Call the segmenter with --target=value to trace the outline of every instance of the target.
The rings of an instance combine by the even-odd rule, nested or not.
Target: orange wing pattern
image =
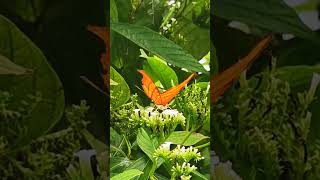
[[[194,73],[190,75],[187,79],[178,85],[171,88],[162,93],[160,93],[160,92],[152,80],[146,73],[144,70],[138,70],[138,72],[142,74],[143,78],[142,79],[142,86],[145,93],[156,105],[161,105],[165,106],[166,105],[181,91],[196,74]]]
[[[259,56],[267,47],[271,41],[272,39],[272,35],[269,35],[257,44],[251,51],[247,56],[241,59],[235,64],[226,70],[222,72],[216,76],[211,80],[212,87],[211,92],[211,98],[213,102],[216,102],[218,97],[221,95],[229,88],[233,81],[237,79],[243,71],[247,69],[250,64],[259,57]]]
[[[104,41],[106,48],[105,53],[102,54],[100,60],[102,67],[102,77],[106,88],[109,88],[109,74],[110,56],[110,48],[109,44],[110,40],[108,30],[106,27],[88,26],[87,29],[91,32],[98,36],[98,37]]]

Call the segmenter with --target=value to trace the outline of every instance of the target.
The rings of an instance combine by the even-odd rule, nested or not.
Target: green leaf
[[[143,66],[143,68],[155,83],[158,81],[160,81],[164,88],[167,89],[171,88],[173,86],[178,84],[178,78],[174,70],[171,68],[164,62],[160,59],[158,57],[154,56],[155,57],[146,57],[148,61],[144,61]]]
[[[193,57],[173,42],[160,35],[160,34],[146,27],[124,23],[111,23],[111,29],[122,35],[128,39],[132,41],[141,47],[147,50],[156,55],[162,59],[173,65],[193,71],[207,73],[201,64]]]
[[[173,33],[170,35],[175,38],[174,42],[180,42],[179,45],[189,52],[192,55],[197,59],[201,59],[210,49],[210,29],[208,28],[203,28],[196,25],[191,20],[184,18],[180,18],[177,20],[178,24],[173,27]],[[183,36],[183,40],[178,41]]]
[[[315,32],[311,31],[300,19],[294,10],[287,5],[283,0],[270,0],[266,1],[248,0],[236,1],[238,0],[216,0],[212,9],[212,13],[217,16],[230,20],[234,20],[238,21],[267,30],[271,32],[280,33],[291,33],[302,38],[308,39],[319,43],[319,38]]]
[[[87,141],[93,149],[95,149],[97,153],[101,153],[107,150],[107,145],[97,139],[87,130],[83,130],[82,133]]]
[[[0,56],[0,75],[23,75],[30,74],[31,70],[25,68],[14,63],[5,57],[1,55]]]
[[[128,180],[133,179],[133,178],[142,174],[144,173],[136,169],[129,169],[131,170],[127,170],[124,172],[110,178],[112,179],[109,180]]]
[[[146,131],[142,128],[140,128],[137,135],[137,142],[142,151],[154,162],[154,159],[153,154],[156,148],[155,147],[151,138]]]
[[[4,17],[0,15],[0,54],[6,57],[13,62],[13,63],[33,70],[32,75],[28,76],[0,77],[1,90],[9,91],[14,97],[12,105],[17,107],[21,106],[21,99],[25,99],[27,95],[35,95],[40,93],[42,100],[29,109],[31,112],[23,117],[23,123],[27,129],[26,134],[21,136],[17,143],[21,146],[42,135],[49,131],[61,118],[64,111],[64,93],[62,85],[57,75],[48,63],[45,57],[39,48],[18,29],[14,24]],[[15,145],[15,142],[10,143]]]
[[[134,161],[127,169],[136,169],[140,170],[144,172],[139,178],[139,180],[148,180],[151,174],[152,175],[154,173],[155,169],[160,167],[164,162],[165,161],[161,158],[158,159],[157,162],[155,160],[154,162],[147,157],[145,156]]]
[[[320,45],[315,43],[313,43],[307,40],[299,39],[293,39],[291,40],[282,42],[282,44],[279,48],[275,49],[275,57],[277,57],[277,66],[285,66],[306,65],[314,65],[318,63],[320,58],[320,53],[318,53],[318,49],[320,49]],[[303,57],[303,61],[302,60]]]
[[[111,79],[110,80],[110,85],[113,86],[118,85],[118,83]]]
[[[110,0],[110,18],[111,22],[118,22],[118,13],[117,6],[114,0]]]
[[[111,66],[110,69],[110,79],[111,79],[119,84],[115,86],[110,86],[111,102],[111,106],[114,108],[116,108],[122,105],[128,101],[130,97],[130,91],[129,87],[122,76]]]
[[[110,160],[110,169],[111,173],[122,171],[123,171],[123,169],[127,167],[131,164],[130,159],[129,159],[126,157],[111,157]],[[132,168],[135,169],[137,168]]]
[[[206,176],[201,174],[201,173],[197,171],[193,171],[192,173],[200,179],[204,180],[208,180],[210,179],[206,177]]]
[[[172,142],[174,144],[178,144],[186,146],[189,146],[194,145],[199,142],[205,139],[207,139],[210,137],[206,136],[205,136],[199,133],[191,133],[187,131],[174,131],[166,140],[166,142]]]

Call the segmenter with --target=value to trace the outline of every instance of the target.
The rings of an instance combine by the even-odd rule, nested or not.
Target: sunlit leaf
[[[207,136],[205,136],[199,133],[193,133],[186,131],[174,131],[166,140],[166,142],[170,142],[174,144],[178,144],[186,146],[189,146],[194,145],[203,140],[210,138]]]
[[[146,27],[142,26],[135,25],[123,23],[111,23],[111,29],[129,39],[141,47],[153,53],[162,59],[173,65],[177,66],[181,68],[185,68],[192,71],[201,72],[207,73],[200,63],[193,57],[180,47],[173,42],[160,35],[160,34]]]
[[[118,85],[110,87],[111,102],[111,106],[115,108],[120,106],[127,102],[129,100],[130,96],[130,91],[129,87],[122,76],[112,67],[110,67],[110,78],[114,80],[114,81],[118,83]]]

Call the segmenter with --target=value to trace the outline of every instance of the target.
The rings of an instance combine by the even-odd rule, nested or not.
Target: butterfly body
[[[143,78],[142,79],[142,87],[145,93],[156,105],[160,105],[165,106],[169,104],[172,100],[188,83],[196,74],[194,73],[190,75],[187,79],[178,85],[171,88],[163,92],[160,92],[158,88],[152,80],[144,70],[138,70],[139,73],[142,74]]]
[[[246,70],[251,63],[258,58],[261,53],[267,48],[270,43],[272,39],[272,38],[271,34],[258,43],[251,51],[248,55],[241,59],[235,64],[226,70],[222,72],[216,76],[211,80],[211,82],[213,86],[211,94],[212,101],[215,102],[217,101],[218,97],[222,95],[230,86],[234,80],[236,80],[240,76],[242,72]]]

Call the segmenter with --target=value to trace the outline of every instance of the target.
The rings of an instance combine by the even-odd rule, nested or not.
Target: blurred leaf
[[[320,62],[320,54],[317,49],[320,49],[320,45],[318,44],[313,43],[307,40],[297,39],[291,39],[293,40],[286,41],[281,44],[279,48],[275,49],[275,55],[277,58],[277,66],[282,66],[303,65],[314,65]]]
[[[307,0],[302,3],[294,7],[294,9],[298,12],[310,11],[314,11],[318,9],[317,8],[319,4],[319,0]]]
[[[291,33],[302,38],[308,39],[315,42],[319,43],[319,38],[316,33],[310,30],[300,19],[294,10],[287,5],[283,0],[270,0],[266,1],[248,0],[236,1],[238,0],[216,0],[212,9],[212,13],[217,16],[230,20],[234,20],[239,21],[245,23],[249,25],[256,26],[271,32],[280,33]]]
[[[101,153],[107,150],[107,145],[103,143],[97,139],[87,130],[83,130],[82,133],[87,141],[93,149],[95,149],[97,153]]]
[[[186,52],[179,46],[162,36],[158,33],[146,27],[129,24],[123,23],[111,23],[111,29],[124,36],[143,48],[158,56],[162,59],[173,65],[193,71],[207,73],[200,63],[196,59]]]
[[[174,70],[171,68],[164,62],[160,59],[158,57],[154,56],[155,57],[146,57],[147,59],[143,64],[143,68],[146,72],[151,78],[154,82],[155,84],[158,80],[162,84],[165,89],[168,89],[179,83],[178,80],[178,78]]]
[[[212,173],[212,179],[215,180],[241,180],[241,179],[234,171],[231,166],[233,165],[229,162],[225,162],[227,163],[220,163],[215,167],[213,172]]]
[[[1,55],[0,56],[0,75],[24,75],[29,74],[31,70],[25,68],[14,63],[5,57]]]
[[[36,93],[40,93],[42,98],[40,102],[30,109],[30,113],[24,117],[24,124],[28,130],[25,136],[21,137],[19,145],[23,145],[28,143],[32,140],[46,133],[61,119],[64,109],[64,93],[62,85],[58,77],[54,71],[50,66],[39,48],[34,45],[32,41],[25,36],[14,24],[4,17],[0,15],[0,54],[2,54],[16,64],[33,70],[33,74],[31,76],[23,77],[18,76],[12,77],[0,77],[1,90],[6,90],[14,95],[14,100],[12,104],[19,107],[21,104],[20,100],[25,99],[26,95],[35,95]],[[13,145],[16,142],[12,142]]]
[[[143,174],[143,172],[136,169],[129,169],[131,170],[127,170],[124,172],[110,178],[112,179],[109,180],[128,180],[133,179],[133,178],[142,174]]]
[[[122,105],[128,101],[130,97],[130,90],[127,84],[122,76],[111,66],[110,69],[110,79],[111,79],[119,84],[118,85],[110,87],[111,102],[111,106],[114,108],[116,108]]]
[[[199,133],[193,133],[186,131],[174,131],[166,140],[166,142],[172,142],[173,144],[177,144],[186,146],[190,146],[194,145],[199,142],[205,139],[209,139],[209,137],[207,136],[205,136]]]
[[[320,65],[312,66],[306,66],[300,65],[302,66],[290,66],[279,68],[277,70],[277,76],[281,79],[289,82],[291,89],[296,92],[308,91],[311,83],[312,78],[314,73],[320,73]],[[320,96],[320,87],[318,87],[316,92],[315,95],[317,99],[311,104],[312,119],[311,122],[311,129],[310,133],[311,137],[309,140],[310,141],[314,140],[316,138],[320,138],[320,120],[319,122],[320,116],[320,110],[319,112],[320,102],[319,100]]]
[[[218,74],[219,70],[219,68],[216,49],[212,44],[212,48],[210,48],[214,51],[211,53],[210,54],[211,58],[212,57],[210,61],[211,62],[210,65],[211,75],[215,75]]]
[[[0,5],[1,7],[6,9],[12,13],[21,17],[23,20],[34,23],[41,15],[42,12],[47,1],[43,0],[1,0]]]

